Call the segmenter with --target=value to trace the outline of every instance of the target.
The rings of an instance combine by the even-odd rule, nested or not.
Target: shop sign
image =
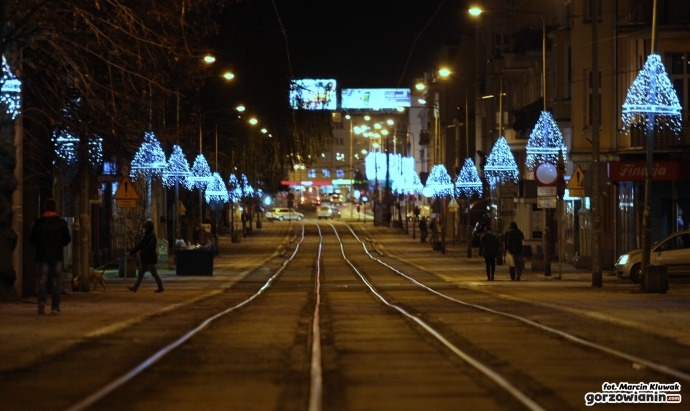
[[[612,182],[641,182],[646,180],[646,161],[636,161],[634,162],[613,162],[609,163],[609,177]],[[653,181],[669,181],[690,180],[690,175],[687,171],[679,172],[678,162],[672,161],[654,161],[652,167],[652,175]]]

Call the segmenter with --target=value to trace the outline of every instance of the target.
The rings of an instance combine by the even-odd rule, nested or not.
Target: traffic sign
[[[585,189],[583,188],[570,188],[569,191],[569,196],[572,197],[585,197]]]
[[[131,200],[127,199],[123,200],[119,199],[116,199],[116,207],[119,208],[136,208],[136,200]]]
[[[557,197],[538,197],[537,202],[537,206],[540,208],[556,208],[557,201]]]
[[[455,199],[453,198],[452,198],[449,203],[448,206],[449,211],[452,212],[457,212],[459,208],[459,207]]]
[[[585,189],[582,185],[584,178],[584,173],[578,165],[574,171],[569,181],[566,186],[567,189]],[[571,192],[570,196],[573,196],[572,191]]]
[[[113,197],[116,200],[138,200],[139,196],[135,190],[133,185],[130,180],[126,175],[120,183],[119,182],[118,188],[116,192]]]

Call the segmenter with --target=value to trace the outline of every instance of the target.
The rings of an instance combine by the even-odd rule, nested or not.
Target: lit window
[[[339,178],[343,178],[345,177],[345,173],[344,170],[341,169],[337,169],[336,172],[336,177]]]
[[[339,161],[344,161],[345,157],[346,156],[342,153],[336,153],[336,160]]]
[[[322,172],[323,176],[329,178],[330,176],[330,170],[326,169],[322,169]]]
[[[314,169],[309,169],[307,173],[308,178],[316,178],[316,170]]]

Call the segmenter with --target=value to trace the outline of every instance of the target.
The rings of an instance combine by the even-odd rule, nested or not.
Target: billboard
[[[291,107],[297,110],[337,110],[337,95],[336,80],[332,79],[301,79],[299,80],[294,80],[291,85],[289,98]]]
[[[381,89],[343,89],[341,95],[342,101],[341,105],[343,109],[371,109],[375,110],[386,109],[395,109],[399,107],[411,107],[411,101],[410,99],[411,95],[410,89],[406,88],[383,88]]]

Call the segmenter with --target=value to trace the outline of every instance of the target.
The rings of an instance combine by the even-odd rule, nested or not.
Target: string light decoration
[[[248,179],[245,174],[242,174],[240,180],[240,185],[242,192],[242,196],[245,197],[251,197],[254,195],[255,191],[254,189],[249,182]]]
[[[229,178],[228,187],[228,193],[230,201],[237,202],[242,199],[242,188],[239,181],[235,175],[231,173]]]
[[[365,170],[366,176],[368,180],[377,180],[382,181],[386,179],[386,154],[379,152],[369,152],[365,158]]]
[[[154,132],[145,132],[144,136],[144,140],[131,163],[130,178],[134,181],[139,177],[156,176],[160,176],[167,164],[165,154],[162,149],[159,142],[155,137]]]
[[[206,187],[213,179],[209,165],[203,154],[198,154],[192,166],[191,171],[191,175],[187,178],[193,188],[204,190]]]
[[[494,187],[498,184],[508,181],[518,182],[518,168],[513,155],[504,137],[500,137],[494,145],[491,152],[487,158],[486,164],[484,168],[485,175],[491,186]]]
[[[468,198],[475,194],[481,197],[483,193],[483,185],[474,162],[471,158],[466,158],[466,159],[455,184],[456,191],[456,195],[460,196],[464,195]]]
[[[546,162],[556,163],[560,152],[562,151],[564,161],[567,161],[567,149],[563,141],[563,137],[558,126],[550,112],[542,111],[538,120],[529,137],[526,148],[527,155],[525,164],[528,169],[532,170],[539,164]]]
[[[180,146],[178,145],[174,145],[171,155],[162,173],[162,181],[164,186],[171,187],[178,183],[190,189],[193,187],[193,182],[189,181],[188,178],[191,174],[189,164]]]
[[[15,75],[12,73],[4,55],[2,57],[2,80],[1,78],[2,85],[0,88],[0,103],[4,104],[6,112],[14,121],[21,111],[21,81],[17,79]]]
[[[214,172],[211,178],[211,182],[207,186],[204,195],[205,195],[205,199],[208,204],[219,203],[221,204],[229,202],[229,194],[224,182],[219,173]]]
[[[414,158],[408,157],[401,157],[401,168],[399,177],[393,180],[392,187],[392,191],[397,194],[418,194],[422,192],[423,186],[420,179],[415,170],[415,162]]]
[[[623,130],[627,132],[634,127],[644,129],[649,126],[649,120],[653,121],[652,127],[667,128],[678,134],[682,128],[681,106],[675,90],[668,77],[659,55],[655,54],[650,54],[643,68],[629,89],[626,99],[622,107],[622,121],[624,125]]]
[[[90,163],[93,167],[97,169],[103,162],[103,138],[97,136],[89,139],[88,144],[88,151]]]
[[[427,197],[441,197],[453,195],[454,186],[450,177],[444,165],[438,164],[433,167],[427,180],[427,183],[425,189],[427,193],[423,194]]]

